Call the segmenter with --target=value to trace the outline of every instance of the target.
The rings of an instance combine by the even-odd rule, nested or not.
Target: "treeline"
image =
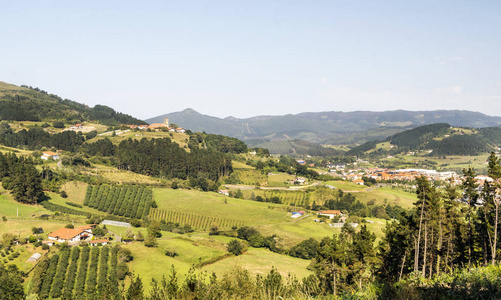
[[[104,185],[94,186],[88,185],[84,201],[84,205],[88,206],[107,213],[134,219],[142,219],[148,216],[151,206],[157,207],[153,200],[152,190],[144,186],[119,186],[102,184]]]
[[[281,156],[278,161],[271,159],[264,161],[258,160],[249,162],[247,163],[253,166],[258,170],[260,170],[264,173],[275,172],[280,172],[287,173],[293,175],[302,176],[315,179],[319,178],[321,176],[316,172],[307,168],[307,166],[299,164],[294,158],[286,156]]]
[[[155,208],[152,208],[150,211],[149,219],[156,221],[162,221],[169,222],[174,224],[183,225],[187,224],[196,229],[201,230],[207,230],[214,226],[223,229],[227,229],[239,227],[246,224],[242,221],[226,218],[217,217],[205,215],[201,215],[190,213],[177,212]]]
[[[34,88],[23,85],[23,89],[11,91],[5,90],[0,98],[0,120],[27,121],[39,121],[51,119],[60,119],[63,115],[66,122],[80,123],[84,121],[98,121],[102,124],[110,126],[121,124],[135,124],[140,125],[146,123],[129,115],[119,113],[109,107],[101,105],[97,105],[91,108],[86,105],[73,101],[67,99],[63,99],[56,95],[48,93],[38,88]]]
[[[331,210],[336,209],[334,210],[347,211],[350,216],[367,217],[373,217],[385,219],[396,219],[406,210],[401,207],[402,206],[389,204],[385,205],[375,205],[371,200],[368,204],[360,202],[353,194],[349,193],[344,193],[340,188],[336,195],[335,199],[328,200],[324,203],[323,207]],[[321,209],[322,207],[317,206],[311,208],[315,209]]]
[[[61,150],[76,152],[85,140],[85,136],[80,132],[77,133],[73,131],[65,131],[55,134],[50,134],[40,127],[32,127],[28,130],[24,129],[14,133],[9,124],[3,121],[0,125],[0,142],[6,146],[11,147],[23,148],[25,147],[31,150],[38,150],[44,147],[49,148],[54,147]]]
[[[442,273],[451,273],[458,269],[466,267],[469,269],[476,265],[496,264],[499,260],[498,254],[501,244],[498,234],[499,228],[499,203],[496,199],[501,175],[500,161],[492,152],[488,161],[488,175],[494,179],[493,183],[486,180],[480,193],[475,172],[471,167],[463,170],[464,176],[461,196],[452,185],[448,187],[445,193],[441,193],[426,178],[422,177],[417,180],[417,195],[419,200],[415,203],[416,209],[408,213],[404,213],[398,218],[398,222],[388,223],[380,249],[382,264],[381,272],[385,275],[387,280],[396,281],[404,276],[413,272],[421,277],[431,278]]]
[[[215,151],[202,149],[193,149],[188,153],[176,143],[167,138],[149,140],[144,138],[139,141],[130,139],[121,142],[118,147],[116,156],[119,167],[125,169],[141,174],[153,176],[160,176],[168,178],[175,178],[186,179],[190,177],[195,178],[202,178],[216,182],[224,176],[229,175],[232,170],[231,158],[223,153]]]
[[[247,145],[243,142],[236,138],[229,137],[221,135],[211,134],[197,132],[190,135],[188,145],[189,149],[200,148],[208,149],[224,153],[244,153],[248,151]]]
[[[41,202],[41,205],[48,210],[56,212],[69,214],[85,216],[90,216],[90,213],[67,207],[48,201],[50,200],[46,200]]]
[[[69,247],[63,245],[60,251],[49,258],[44,256],[35,269],[30,291],[31,294],[36,294],[42,299],[52,298],[79,299],[85,296],[88,298],[99,298],[110,299],[110,295],[117,295],[119,291],[119,281],[124,279],[128,272],[128,268],[126,262],[130,259],[128,251],[116,246],[111,248],[107,246],[99,247]]]
[[[12,153],[4,154],[0,153],[0,178],[3,188],[7,190],[10,190],[15,200],[21,202],[29,204],[34,204],[38,203],[44,199],[44,195],[40,173],[36,168],[31,158],[19,157]]]

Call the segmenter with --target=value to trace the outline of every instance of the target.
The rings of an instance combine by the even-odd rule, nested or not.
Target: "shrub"
[[[243,253],[243,250],[244,248],[240,241],[236,240],[232,240],[228,243],[227,248],[228,252],[229,252],[237,256]]]

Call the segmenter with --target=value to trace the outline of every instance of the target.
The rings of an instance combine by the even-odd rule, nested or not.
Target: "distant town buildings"
[[[184,128],[180,127],[174,128],[169,126],[169,119],[165,118],[163,123],[153,123],[149,125],[125,125],[128,127],[132,129],[147,130],[145,129],[158,130],[165,129],[169,131],[170,132],[185,133],[186,131]]]

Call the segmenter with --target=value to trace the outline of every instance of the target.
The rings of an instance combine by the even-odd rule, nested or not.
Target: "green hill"
[[[340,144],[361,143],[371,140],[382,139],[405,130],[424,125],[436,123],[437,120],[456,126],[477,128],[490,127],[501,125],[501,117],[493,117],[477,112],[453,110],[421,111],[405,111],[401,110],[380,112],[357,111],[353,112],[327,112],[292,114],[277,116],[259,116],[242,119],[228,117],[223,119],[201,114],[190,108],[183,111],[166,114],[145,120],[150,123],[161,122],[166,116],[172,122],[193,131],[202,131],[236,137],[254,145],[259,145],[252,140],[266,140],[267,143],[279,140],[291,140],[295,139],[324,144]]]
[[[376,140],[367,142],[348,151],[347,155],[362,155],[365,153],[373,152],[378,149],[378,144],[384,142],[388,142],[395,147],[387,153],[380,149],[381,155],[390,154],[395,154],[410,151],[428,150],[432,156],[453,155],[476,155],[494,150],[501,144],[501,127],[490,127],[477,129],[473,128],[455,128],[446,123],[439,123],[422,126],[393,135],[383,140]]]
[[[106,125],[129,124],[146,124],[145,122],[128,115],[120,113],[109,107],[102,105],[97,105],[92,108],[86,105],[67,99],[63,99],[57,95],[51,94],[38,88],[29,87],[24,85],[20,87],[2,82],[0,82],[0,120],[19,121],[40,121],[63,120],[71,123],[78,123],[86,121],[97,121],[102,124]]]

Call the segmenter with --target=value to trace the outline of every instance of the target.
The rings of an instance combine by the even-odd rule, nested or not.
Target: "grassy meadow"
[[[153,188],[153,197],[159,209],[202,215],[209,215],[214,217],[221,218],[240,220],[249,225],[256,225],[281,222],[287,219],[286,207],[282,205],[245,200],[232,198],[215,193],[209,192],[202,192],[194,190],[190,190],[161,188]]]

